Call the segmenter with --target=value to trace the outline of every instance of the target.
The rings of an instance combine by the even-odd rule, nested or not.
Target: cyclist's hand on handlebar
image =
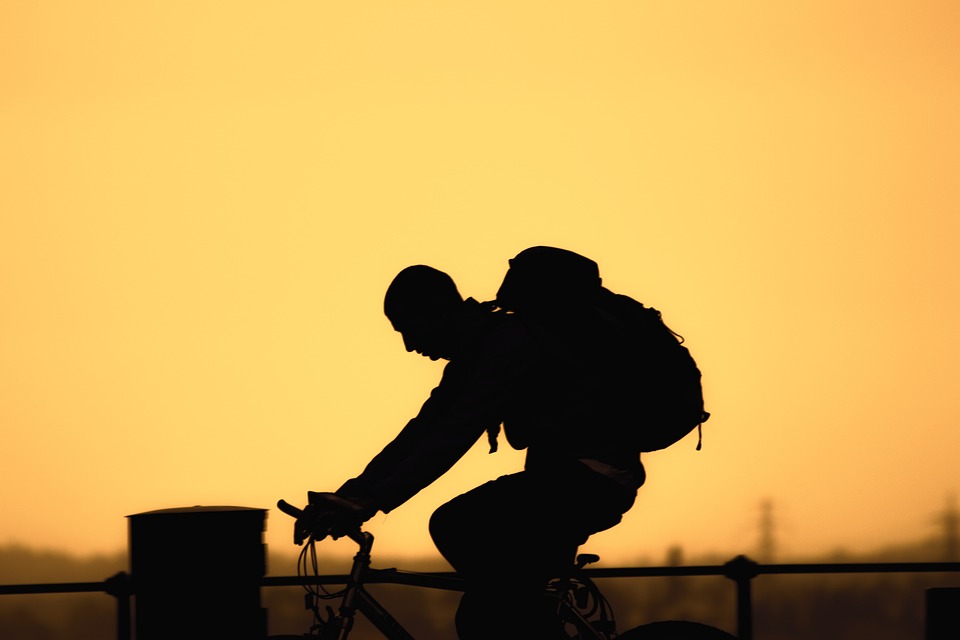
[[[332,493],[308,492],[308,505],[301,510],[282,500],[278,502],[278,508],[286,514],[296,518],[294,529],[294,544],[301,545],[305,540],[312,539],[318,541],[330,536],[336,539],[340,537],[359,533],[361,524],[375,514],[377,509],[371,500],[362,498],[348,498]]]
[[[323,514],[308,504],[304,509],[297,508],[283,500],[279,500],[277,506],[280,511],[296,519],[294,526],[294,544],[302,545],[304,541],[313,538],[321,541],[325,536],[328,526],[324,524]]]
[[[314,508],[325,511],[329,520],[325,520],[325,524],[329,522],[326,533],[335,539],[355,533],[359,533],[361,525],[375,514],[377,510],[372,499],[363,497],[343,496],[336,493],[320,492],[308,492],[308,508]]]

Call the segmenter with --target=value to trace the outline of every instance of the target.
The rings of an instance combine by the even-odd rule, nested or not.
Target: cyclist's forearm
[[[351,492],[368,491],[369,487],[376,484],[394,473],[396,468],[412,451],[419,437],[413,433],[416,429],[415,420],[412,420],[397,437],[385,446],[366,466],[360,475],[348,481],[337,493],[346,492]]]
[[[502,386],[474,381],[469,390],[437,416],[421,433],[418,444],[410,449],[408,455],[396,461],[389,474],[381,476],[369,489],[382,506],[380,510],[387,512],[409,499],[448,471],[487,432],[487,427],[500,424],[504,396]]]
[[[452,363],[445,369],[444,377],[414,419],[367,465],[362,474],[342,487],[343,495],[372,495],[385,513],[400,505],[441,476],[461,458],[485,432],[488,427],[500,424],[506,407],[510,404],[515,380],[530,366],[528,336],[522,327],[515,325],[500,333],[492,340],[480,361],[464,370],[454,368]]]
[[[484,428],[480,427],[469,430],[470,436],[461,438],[456,442],[431,443],[430,447],[419,451],[403,461],[397,466],[392,474],[369,486],[368,490],[379,510],[386,513],[401,505],[443,475],[468,451],[484,432]]]

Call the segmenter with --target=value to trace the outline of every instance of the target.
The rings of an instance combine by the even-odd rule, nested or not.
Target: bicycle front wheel
[[[651,623],[634,628],[618,635],[619,640],[736,640],[735,636],[714,627],[696,622],[671,620]]]

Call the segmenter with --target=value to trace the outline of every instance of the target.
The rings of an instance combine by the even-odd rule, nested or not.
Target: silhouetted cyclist
[[[551,638],[560,633],[558,622],[549,614],[543,594],[546,581],[568,570],[578,547],[592,534],[613,527],[632,505],[645,476],[637,451],[625,450],[621,443],[597,441],[589,419],[603,413],[583,400],[576,387],[583,374],[560,362],[516,316],[495,310],[493,305],[462,297],[450,276],[426,265],[407,267],[390,283],[383,308],[394,328],[401,333],[406,348],[430,358],[448,360],[440,382],[415,416],[357,477],[349,480],[336,493],[359,506],[344,517],[365,520],[378,511],[390,512],[442,475],[486,433],[494,451],[501,424],[510,446],[527,450],[524,470],[484,484],[440,506],[430,519],[430,532],[441,554],[469,584],[456,615],[459,638]]]

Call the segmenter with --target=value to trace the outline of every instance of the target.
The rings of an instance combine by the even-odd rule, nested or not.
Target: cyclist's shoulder
[[[487,338],[488,344],[501,345],[508,348],[516,348],[526,350],[534,348],[537,343],[529,325],[516,315],[500,310],[491,311]]]
[[[452,368],[470,367],[468,363],[497,362],[503,363],[527,359],[534,356],[536,351],[536,343],[528,327],[514,315],[495,308],[491,303],[480,303],[468,298],[470,313],[466,320],[457,357],[451,361]]]
[[[479,302],[472,298],[466,298],[465,303],[467,312],[465,316],[465,335],[479,338],[478,342],[502,341],[507,340],[526,340],[530,338],[529,330],[522,321],[516,315],[497,308],[495,302]]]

